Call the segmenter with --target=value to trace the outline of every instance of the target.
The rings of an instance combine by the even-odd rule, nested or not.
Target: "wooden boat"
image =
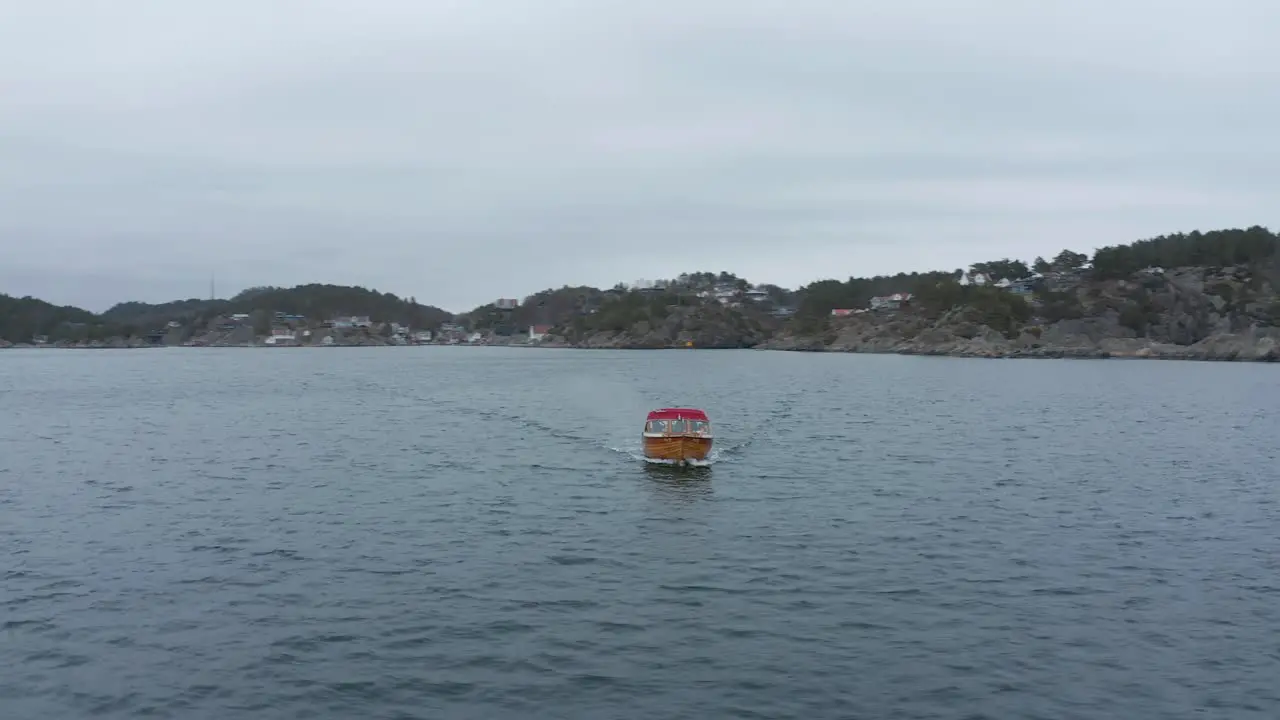
[[[643,454],[646,459],[665,461],[680,465],[706,460],[712,449],[713,437],[710,423],[705,411],[689,408],[665,408],[649,412],[643,431]]]

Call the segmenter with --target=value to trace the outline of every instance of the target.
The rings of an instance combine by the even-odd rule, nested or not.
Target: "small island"
[[[1280,361],[1280,235],[1256,227],[1173,234],[1099,249],[1091,256],[1068,249],[1050,259],[985,261],[960,269],[820,281],[792,290],[769,284],[754,284],[727,271],[684,273],[672,279],[604,289],[583,286],[544,290],[521,300],[500,299],[461,315],[369,288],[330,285],[250,288],[229,299],[189,299],[160,304],[123,302],[102,313],[0,294],[0,348],[295,347],[403,346],[429,344],[494,345],[596,349],[751,348],[770,350],[915,354],[1002,358],[1112,357],[1260,361]]]

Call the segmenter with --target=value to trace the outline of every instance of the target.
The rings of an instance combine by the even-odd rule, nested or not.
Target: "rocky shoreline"
[[[665,346],[617,344],[599,345],[558,343],[508,344],[461,344],[456,347],[509,347],[539,349],[612,350],[754,349],[763,351],[840,353],[997,359],[1135,359],[1236,362],[1280,362],[1280,330],[1271,334],[1218,336],[1190,346],[1183,346],[1137,340],[1109,340],[1093,346],[1056,346],[1036,345],[1024,346],[981,338],[955,343],[931,344],[914,341],[827,346],[820,342],[772,341],[749,348],[706,347],[669,345]],[[25,344],[2,344],[0,350],[41,350],[148,349],[172,348],[197,349],[222,348],[267,349],[270,345],[174,346],[131,343],[119,344],[40,346]],[[296,345],[289,348],[349,347],[423,347],[423,345],[384,345]]]
[[[861,343],[824,345],[820,341],[800,342],[793,340],[772,341],[756,348],[762,350],[797,352],[826,352],[868,354],[887,354],[1001,359],[1137,359],[1238,362],[1280,362],[1280,331],[1271,330],[1254,334],[1230,334],[1214,336],[1196,344],[1186,346],[1155,342],[1143,339],[1107,339],[1095,344],[1081,345],[1046,345],[1038,343],[1021,344],[1008,340],[995,332],[996,338],[985,337],[934,344],[910,340],[888,343]]]
[[[533,343],[524,342],[460,344],[456,347],[503,347],[586,350],[749,349],[786,352],[817,352],[1003,359],[1138,359],[1245,362],[1280,362],[1280,328],[1253,328],[1242,332],[1214,334],[1193,344],[1182,345],[1134,337],[1096,337],[1096,320],[1064,321],[1036,335],[1025,332],[1013,339],[987,327],[931,327],[914,331],[893,323],[877,322],[873,319],[838,323],[823,337],[785,334],[752,345],[678,342],[628,342],[626,337],[602,336],[574,343],[555,338]],[[93,349],[220,348],[423,347],[372,342],[326,345],[315,344],[276,346],[261,343],[226,345],[172,345],[154,344],[138,339],[105,342],[37,345],[0,342],[0,350],[89,350]]]

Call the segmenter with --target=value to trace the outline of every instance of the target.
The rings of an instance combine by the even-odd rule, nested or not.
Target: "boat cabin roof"
[[[677,420],[679,419],[709,421],[705,412],[699,409],[687,408],[664,408],[652,411],[648,415],[647,420]]]

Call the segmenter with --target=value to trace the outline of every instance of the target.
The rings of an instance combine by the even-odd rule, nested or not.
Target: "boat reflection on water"
[[[644,466],[647,473],[651,479],[673,482],[704,482],[710,479],[712,474],[712,465],[678,465],[662,463],[655,463],[645,462]]]
[[[689,502],[709,498],[713,495],[712,470],[711,466],[681,466],[651,463],[644,463],[645,475],[651,490],[658,496],[669,501]]]

